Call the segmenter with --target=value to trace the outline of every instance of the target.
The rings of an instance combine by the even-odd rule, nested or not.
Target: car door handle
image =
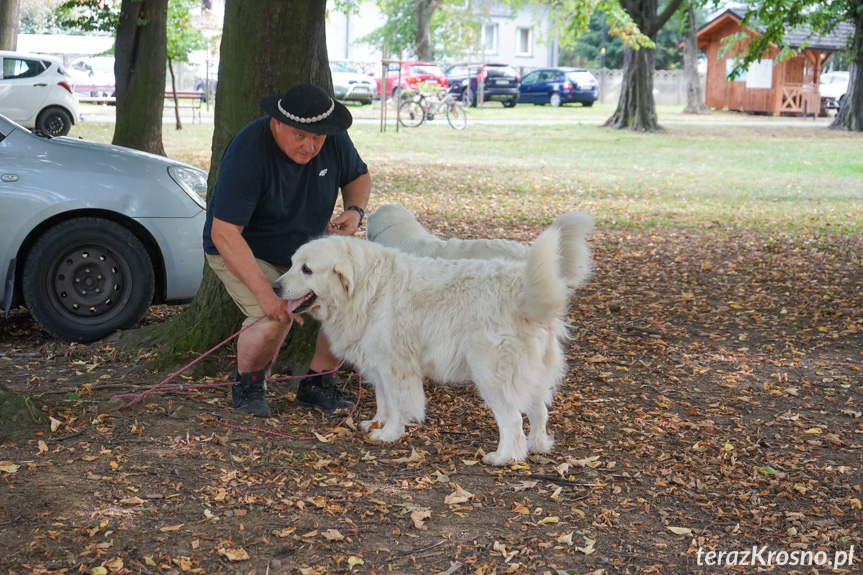
[[[36,87],[44,87],[48,85],[45,83],[38,83],[33,85]]]
[[[4,174],[0,175],[0,181],[5,182],[14,182],[18,181],[19,178],[17,174]]]

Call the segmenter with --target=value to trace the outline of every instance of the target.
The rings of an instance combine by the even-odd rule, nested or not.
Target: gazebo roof
[[[801,25],[786,33],[783,46],[798,49],[805,44],[808,44],[804,50],[827,51],[836,51],[845,48],[849,39],[853,36],[854,28],[850,23],[842,22],[835,27],[831,33],[819,36],[806,25]],[[732,8],[728,8],[705,24],[697,32],[698,37],[708,34],[730,21],[739,24],[745,16],[745,12]],[[756,33],[763,31],[764,26],[756,26],[752,31]]]

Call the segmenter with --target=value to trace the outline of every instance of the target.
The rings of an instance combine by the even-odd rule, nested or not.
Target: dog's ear
[[[342,262],[333,267],[332,272],[341,285],[345,292],[349,297],[353,295],[355,284],[354,280],[353,267],[352,263],[348,262]]]

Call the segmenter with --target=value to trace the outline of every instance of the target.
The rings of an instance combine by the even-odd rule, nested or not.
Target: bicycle
[[[398,121],[407,128],[416,128],[426,121],[432,121],[436,115],[445,112],[449,124],[456,130],[463,130],[467,124],[467,118],[462,104],[453,98],[451,94],[447,92],[444,96],[438,95],[435,100],[422,92],[400,104],[398,111]]]

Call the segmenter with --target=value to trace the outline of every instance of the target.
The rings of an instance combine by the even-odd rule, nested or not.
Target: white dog
[[[319,320],[335,355],[350,362],[376,388],[377,410],[373,420],[361,422],[372,440],[395,442],[405,433],[405,425],[425,420],[424,377],[442,383],[474,382],[479,393],[494,413],[500,435],[497,450],[486,455],[482,461],[493,466],[524,459],[528,452],[549,452],[554,440],[546,431],[547,408],[566,368],[560,342],[566,335],[564,319],[570,291],[561,273],[560,230],[551,227],[535,241],[524,261],[462,259],[444,260],[413,256],[353,237],[333,236],[309,242],[294,254],[291,269],[272,284],[277,296],[289,300],[294,313],[308,312]],[[522,414],[526,414],[530,424],[529,437],[524,436]],[[589,270],[588,262],[578,262],[580,269]]]
[[[407,253],[444,259],[488,259],[496,257],[523,261],[527,256],[530,247],[511,240],[501,239],[476,239],[464,240],[456,238],[444,240],[426,230],[409,210],[398,204],[385,204],[376,209],[367,219],[367,236],[369,240]],[[557,217],[550,227],[560,229],[561,237],[562,272],[571,289],[578,288],[590,272],[590,253],[585,238],[593,228],[593,219],[583,212],[569,212]]]

